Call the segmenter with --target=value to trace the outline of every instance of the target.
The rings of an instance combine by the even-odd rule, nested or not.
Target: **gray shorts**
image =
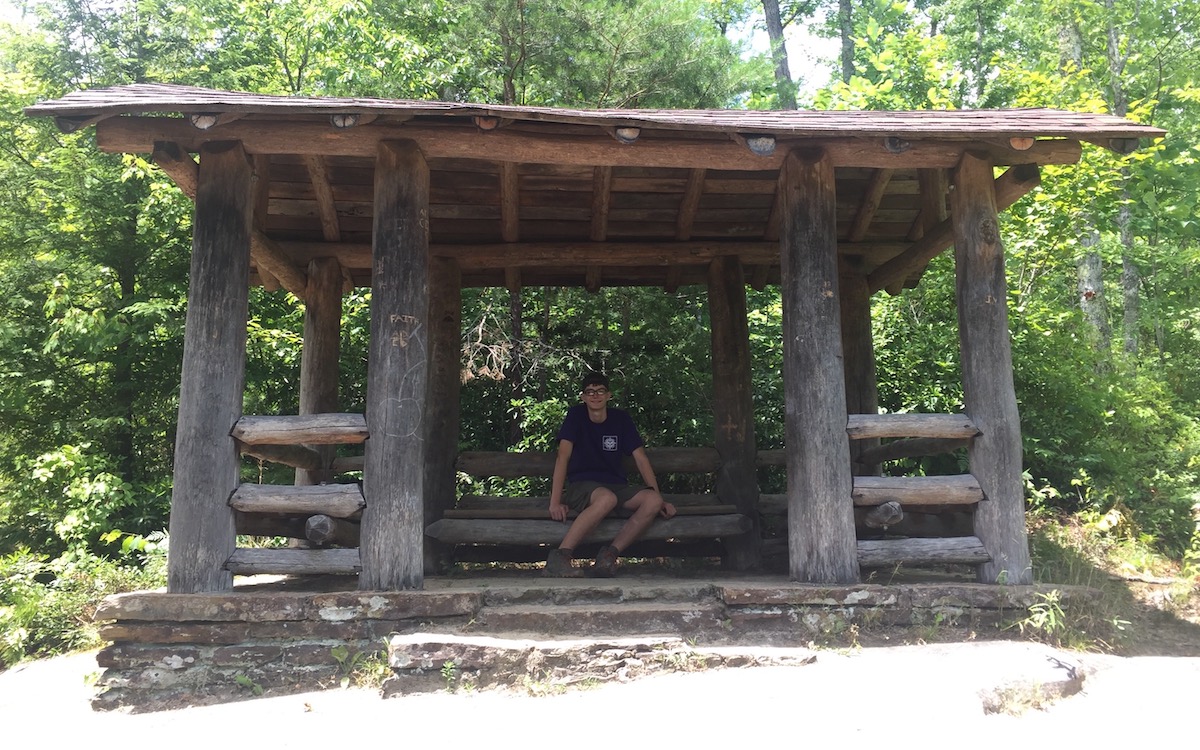
[[[585,480],[568,484],[564,491],[563,500],[564,504],[577,513],[583,510],[590,501],[593,491],[602,487],[610,490],[617,496],[617,508],[621,507],[640,492],[647,489],[644,485],[636,484],[629,484],[619,485]]]

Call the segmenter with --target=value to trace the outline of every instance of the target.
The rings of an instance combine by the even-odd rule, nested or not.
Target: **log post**
[[[252,166],[240,142],[209,143],[202,147],[193,228],[193,240],[175,450],[172,501],[169,528],[171,542],[168,564],[168,590],[173,593],[223,592],[232,589],[232,575],[224,566],[235,550],[235,512],[226,502],[239,483],[239,461],[236,443],[229,433],[241,415],[244,387],[253,186]]]
[[[424,527],[428,526],[442,517],[445,511],[454,508],[456,501],[456,464],[460,424],[460,388],[462,343],[461,322],[461,273],[456,260],[448,258],[434,258],[431,266],[430,343],[429,401],[427,415],[430,430],[425,479]],[[440,571],[450,560],[453,549],[430,538],[425,538],[424,562],[426,574]]]
[[[815,583],[856,583],[859,573],[852,502],[852,479],[846,427],[847,408],[842,360],[838,284],[835,176],[832,161],[823,151],[792,151],[785,160],[780,189],[784,196],[781,230],[781,249],[788,499],[789,559],[792,580]]]
[[[715,443],[720,459],[716,477],[716,491],[721,503],[736,505],[738,512],[753,520],[754,526],[749,533],[723,540],[727,551],[725,564],[733,570],[743,571],[757,568],[761,562],[761,534],[758,522],[758,490],[756,468],[756,445],[752,396],[751,367],[744,274],[740,263],[735,256],[721,256],[709,264],[708,291],[712,353],[713,405]]]
[[[849,414],[876,414],[878,410],[877,385],[871,323],[871,293],[866,277],[860,273],[843,271],[839,279],[840,312],[847,406]],[[862,463],[859,458],[864,451],[878,447],[880,443],[878,438],[850,441],[850,450],[853,476],[880,474],[880,464]]]
[[[957,303],[966,413],[980,432],[967,448],[970,467],[989,501],[979,505],[975,521],[976,532],[992,559],[978,567],[980,582],[1020,584],[1032,583],[1032,571],[1025,527],[1020,426],[1012,372],[1011,344],[1009,337],[1004,253],[999,231],[991,162],[988,158],[966,152],[955,170],[951,195],[951,218],[954,229]]]
[[[424,418],[427,404],[429,284],[429,169],[423,154],[412,141],[384,141],[379,144],[375,169],[375,185],[371,319],[366,410],[369,437],[365,443],[363,485],[366,502],[361,523],[361,590],[393,590],[418,589],[423,587],[423,486],[427,448],[427,423]]]
[[[300,378],[299,415],[336,413],[339,409],[338,393],[341,323],[342,285],[341,266],[335,257],[315,258],[309,263],[305,302],[305,310]],[[294,480],[296,485],[314,485],[329,481],[333,475],[329,468],[337,448],[331,445],[310,446],[321,455],[321,468],[317,470],[297,469]]]

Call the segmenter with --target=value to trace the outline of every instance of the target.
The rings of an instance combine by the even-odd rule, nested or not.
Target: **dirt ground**
[[[411,740],[461,743],[479,740],[500,747],[716,747],[740,740],[786,736],[798,743],[823,738],[842,738],[966,743],[973,747],[995,747],[1021,740],[1094,741],[1107,748],[1126,741],[1173,737],[1194,723],[1200,657],[1079,655],[1028,642],[994,641],[844,650],[819,650],[812,664],[673,673],[536,697],[508,692],[438,693],[382,699],[377,690],[343,689],[138,715],[92,712],[89,679],[98,673],[94,652],[29,663],[0,674],[0,725],[15,738],[34,732],[39,745],[48,748],[168,741],[175,747],[318,747],[325,743],[369,743],[376,747],[394,747]],[[1071,676],[1082,676],[1082,691],[1055,700],[1053,687],[1072,683]]]

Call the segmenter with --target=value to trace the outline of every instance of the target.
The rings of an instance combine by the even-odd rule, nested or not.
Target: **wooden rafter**
[[[704,188],[706,169],[691,169],[689,173],[687,182],[681,202],[676,223],[676,240],[683,241],[690,239],[694,220]]]
[[[873,174],[858,208],[854,221],[847,238],[850,242],[858,242],[863,239],[879,207],[882,198],[892,177],[893,169],[877,169]]]
[[[946,219],[934,226],[919,240],[902,253],[888,261],[869,274],[868,279],[872,292],[889,287],[925,265],[953,243],[953,228],[951,219]],[[1005,210],[1040,183],[1040,173],[1035,165],[1017,165],[1009,169],[994,181],[995,200],[999,211]]]
[[[519,238],[519,180],[517,168],[517,164],[510,162],[501,162],[500,174],[501,237],[504,242],[517,242]]]
[[[314,154],[305,155],[305,164],[308,171],[319,213],[323,235],[326,241],[336,242],[341,240],[341,232],[333,194],[324,157]]]
[[[590,240],[597,242],[605,241],[607,235],[608,216],[611,204],[612,168],[604,166],[596,166],[593,171],[593,188],[591,208]]]

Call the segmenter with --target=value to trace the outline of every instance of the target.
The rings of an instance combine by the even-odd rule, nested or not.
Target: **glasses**
[[[604,388],[588,388],[590,389],[585,389],[581,392],[585,397],[602,396],[608,393],[608,390]]]

